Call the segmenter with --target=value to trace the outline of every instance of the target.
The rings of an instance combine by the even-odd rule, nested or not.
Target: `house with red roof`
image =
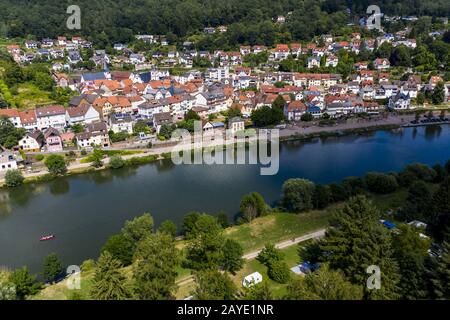
[[[284,113],[286,118],[290,121],[299,121],[301,120],[301,116],[306,113],[308,108],[307,107],[302,101],[293,101],[291,102],[286,104],[284,108]]]

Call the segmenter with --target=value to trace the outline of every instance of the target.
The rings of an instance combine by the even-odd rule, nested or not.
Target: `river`
[[[281,187],[285,180],[295,177],[307,178],[317,183],[328,183],[341,180],[348,176],[361,176],[370,171],[400,171],[407,163],[418,162],[428,164],[443,163],[450,158],[450,125],[416,128],[408,128],[397,131],[378,131],[368,135],[320,139],[303,142],[298,141],[282,143],[280,151],[280,172],[274,176],[260,176],[260,166],[250,165],[192,165],[176,166],[170,161],[162,161],[142,166],[111,171],[107,170],[62,178],[46,183],[28,185],[12,190],[0,189],[0,266],[15,268],[26,265],[34,272],[41,271],[43,258],[50,253],[56,252],[65,265],[77,265],[89,258],[96,258],[101,247],[109,236],[120,231],[124,222],[146,212],[151,212],[157,225],[168,218],[180,225],[183,216],[188,212],[194,210],[215,214],[221,210],[233,217],[238,212],[239,202],[244,194],[254,191],[260,192],[269,204],[273,204],[279,199]],[[40,243],[39,237],[54,233],[57,239]]]

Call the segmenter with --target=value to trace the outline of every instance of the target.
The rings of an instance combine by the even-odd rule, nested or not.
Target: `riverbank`
[[[271,242],[281,249],[285,249],[296,246],[305,241],[322,236],[330,218],[333,210],[336,206],[331,207],[320,211],[313,211],[298,215],[287,213],[276,213],[255,219],[252,223],[230,227],[224,230],[224,235],[226,239],[232,239],[238,241],[242,246],[244,250],[244,258],[247,262],[244,270],[248,270],[254,262],[248,262],[254,259],[267,242]],[[31,298],[37,300],[61,300],[72,299],[74,292],[67,288],[66,281],[63,281],[56,284],[48,286],[44,289],[36,296]],[[177,298],[182,299],[189,295],[189,288],[195,283],[190,270],[179,267],[177,281],[178,289],[176,294]],[[82,270],[81,277],[81,289],[76,293],[76,297],[86,299],[89,293],[94,275],[94,269]],[[121,269],[122,274],[130,280],[132,273],[132,265]],[[237,283],[242,283],[241,272],[232,278]],[[177,247],[183,247],[183,240],[178,240],[179,244]],[[251,235],[252,240],[248,241],[248,235]],[[266,235],[271,235],[268,240]]]
[[[304,126],[296,125],[291,125],[284,129],[280,130],[280,141],[284,141],[307,140],[315,138],[335,137],[364,134],[381,130],[391,130],[400,128],[404,125],[415,119],[414,115],[399,116],[390,116],[386,118],[374,120],[360,119],[354,119],[345,123],[341,123],[331,126],[323,126],[304,124]],[[122,157],[125,162],[125,166],[133,166],[151,163],[158,160],[169,159],[173,150],[173,146],[139,149],[141,153],[123,156]],[[67,176],[109,169],[108,165],[111,158],[108,157],[103,160],[103,166],[100,168],[93,168],[91,163],[83,162],[87,158],[77,159],[67,166]],[[44,168],[37,172],[23,172],[25,183],[48,182],[56,177],[49,175],[49,171]],[[200,149],[199,145],[189,144],[180,148],[185,151]],[[200,146],[204,148],[213,148],[219,144],[214,141],[210,141]],[[5,181],[3,175],[0,178],[0,185],[3,187]],[[249,138],[249,142],[257,141],[257,138]],[[234,143],[230,141],[228,144]]]

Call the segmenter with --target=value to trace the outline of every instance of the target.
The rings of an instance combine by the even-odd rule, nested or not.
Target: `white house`
[[[115,133],[125,132],[129,134],[133,134],[133,122],[131,116],[129,115],[113,114],[110,118],[110,130],[111,130]]]
[[[245,130],[245,124],[244,120],[238,117],[235,117],[229,120],[229,129],[230,129],[232,134],[234,135],[238,132],[241,132]]]
[[[98,111],[90,105],[82,104],[82,105],[75,107],[68,108],[66,112],[66,121],[68,125],[73,125],[79,123],[88,124],[94,122],[100,121],[100,115]]]
[[[17,162],[15,154],[14,154],[10,152],[1,152],[0,155],[0,173],[4,173],[9,170],[17,169]]]
[[[390,98],[389,101],[388,107],[393,110],[403,110],[410,109],[411,101],[411,99],[409,95],[405,95],[399,92],[398,94]]]
[[[314,57],[309,57],[307,60],[307,68],[311,69],[315,67],[320,67],[320,58],[316,56],[312,56]]]
[[[337,67],[338,63],[338,57],[334,55],[331,55],[326,58],[326,62],[325,66],[328,67]]]
[[[21,127],[21,120],[19,111],[16,109],[0,109],[0,116],[6,117],[7,118],[13,123],[15,127]]]
[[[242,285],[245,287],[250,287],[257,284],[261,283],[263,281],[263,277],[259,272],[255,272],[255,273],[249,275],[244,278]]]
[[[57,105],[52,105],[54,106],[49,106],[36,109],[37,124],[38,130],[44,130],[50,127],[57,129],[63,129],[66,125],[66,112],[63,106]]]
[[[20,149],[25,151],[26,152],[40,152],[43,145],[44,136],[43,135],[41,131],[37,130],[37,131],[26,133],[24,136],[18,143]]]

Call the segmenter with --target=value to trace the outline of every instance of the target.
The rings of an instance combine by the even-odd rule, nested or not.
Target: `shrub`
[[[5,175],[5,184],[8,188],[12,188],[17,187],[23,184],[24,178],[21,172],[21,171],[14,169],[12,170],[8,170]]]
[[[35,160],[39,162],[43,160],[44,160],[45,156],[41,154],[39,154],[35,156]]]
[[[80,267],[83,272],[87,272],[94,269],[95,267],[95,261],[92,259],[88,259],[83,262]]]
[[[288,282],[290,278],[290,271],[287,265],[284,261],[274,261],[269,264],[268,271],[268,275],[270,279],[281,284],[284,284]]]
[[[313,119],[313,115],[311,113],[307,112],[308,113],[304,113],[301,117],[301,121],[308,122],[312,121]]]
[[[109,163],[109,167],[113,169],[117,169],[122,168],[125,164],[124,160],[119,156],[112,156],[110,159]]]

